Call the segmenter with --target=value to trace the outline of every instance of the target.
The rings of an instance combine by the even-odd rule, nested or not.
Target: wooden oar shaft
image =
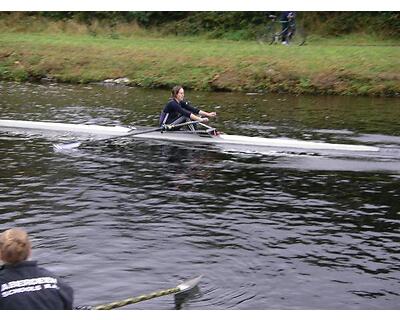
[[[177,293],[182,290],[180,290],[178,287],[159,291],[155,292],[145,295],[129,298],[123,300],[101,305],[96,306],[92,309],[97,310],[109,310],[122,307],[131,304],[137,303],[143,301],[148,300],[159,297],[172,294]]]
[[[136,303],[171,294],[182,294],[186,293],[192,289],[197,286],[202,277],[202,275],[193,278],[185,281],[178,285],[177,287],[158,291],[149,294],[137,296],[138,297],[133,297],[122,300],[100,305],[94,306],[88,306],[82,305],[83,306],[78,306],[74,309],[87,310],[109,310],[122,307],[127,305]]]

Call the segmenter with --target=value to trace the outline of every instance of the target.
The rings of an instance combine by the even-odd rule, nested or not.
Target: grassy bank
[[[82,83],[94,82],[125,77],[129,79],[129,85],[148,87],[168,87],[179,83],[188,88],[200,90],[254,91],[351,95],[398,96],[400,92],[400,47],[398,43],[381,41],[361,36],[349,36],[345,38],[326,39],[311,37],[307,45],[300,47],[275,45],[271,46],[263,46],[253,41],[212,40],[198,37],[164,37],[139,33],[128,36],[75,34],[60,32],[60,30],[33,33],[9,32],[0,28],[0,76],[1,80],[24,81],[40,80],[44,78],[59,82]]]

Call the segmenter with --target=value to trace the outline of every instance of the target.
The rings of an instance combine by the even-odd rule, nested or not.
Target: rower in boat
[[[182,86],[174,86],[171,91],[171,96],[168,102],[163,109],[161,113],[159,123],[160,127],[167,125],[174,125],[192,121],[197,121],[201,123],[207,123],[210,117],[215,117],[217,112],[207,112],[193,106],[184,100],[184,90]],[[195,131],[195,128],[193,124],[188,125],[190,131]],[[181,128],[180,126],[171,130],[178,130]]]

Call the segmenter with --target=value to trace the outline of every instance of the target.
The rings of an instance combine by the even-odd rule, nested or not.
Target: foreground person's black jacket
[[[0,310],[55,310],[72,309],[73,305],[73,289],[68,285],[63,282],[52,273],[45,269],[37,266],[37,262],[33,261],[26,261],[13,265],[5,264],[0,269]]]

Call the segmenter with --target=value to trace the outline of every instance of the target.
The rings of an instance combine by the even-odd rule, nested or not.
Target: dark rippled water
[[[203,274],[199,289],[183,301],[176,301],[170,296],[126,307],[133,309],[400,309],[400,195],[400,143],[398,122],[400,110],[397,99],[301,97],[220,93],[189,93],[191,101],[220,113],[215,125],[225,131],[248,135],[279,136],[343,143],[349,142],[379,146],[384,150],[373,157],[358,155],[334,157],[311,154],[278,154],[271,152],[242,152],[247,150],[224,150],[211,146],[197,146],[136,140],[117,144],[94,146],[72,152],[55,153],[51,143],[70,140],[70,136],[33,132],[0,131],[0,221],[2,230],[16,226],[26,228],[33,238],[33,258],[62,277],[74,287],[76,304],[99,304],[174,286],[184,279]],[[24,85],[1,83],[0,118],[81,123],[155,125],[160,107],[169,95],[163,91],[100,86]]]

